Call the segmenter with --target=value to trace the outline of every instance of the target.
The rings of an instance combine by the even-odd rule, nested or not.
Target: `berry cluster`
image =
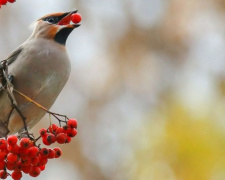
[[[42,140],[45,145],[49,145],[57,141],[60,144],[69,143],[72,137],[76,136],[77,132],[76,127],[77,129],[77,121],[74,119],[70,119],[67,121],[63,121],[66,125],[62,127],[58,126],[55,124],[50,125],[48,129],[42,129],[39,131],[41,136],[36,139],[26,137],[20,138],[15,135],[11,135],[6,138],[8,139],[0,138],[0,179],[6,179],[9,175],[15,180],[21,180],[23,173],[29,174],[32,177],[37,177],[41,172],[41,171],[45,170],[45,166],[49,159],[59,158],[62,154],[61,148],[44,148],[46,147],[41,148],[40,145],[36,145],[37,140],[42,137]]]
[[[77,121],[74,119],[69,119],[66,125],[62,127],[60,127],[55,124],[50,125],[48,129],[48,131],[45,129],[40,129],[40,131],[39,131],[42,138],[43,143],[46,145],[50,145],[56,142],[57,142],[60,144],[65,144],[70,142],[72,137],[75,137],[77,133]]]
[[[1,5],[6,5],[8,3],[6,2],[13,3],[17,0],[0,0],[0,7],[1,9]]]

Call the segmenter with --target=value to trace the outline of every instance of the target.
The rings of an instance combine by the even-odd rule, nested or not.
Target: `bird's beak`
[[[64,13],[62,16],[62,19],[56,24],[59,25],[65,25],[69,28],[76,28],[80,26],[80,24],[70,24],[71,20],[72,13],[73,14],[78,12],[78,10],[74,10],[74,11]]]

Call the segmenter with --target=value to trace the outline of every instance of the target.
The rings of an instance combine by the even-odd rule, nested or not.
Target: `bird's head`
[[[53,40],[60,44],[65,45],[67,39],[69,35],[73,30],[74,29],[80,26],[80,24],[71,24],[71,15],[77,12],[77,10],[74,11],[62,13],[57,13],[49,14],[39,19],[34,23],[35,25],[35,27],[33,33],[32,32],[31,38],[43,38]]]

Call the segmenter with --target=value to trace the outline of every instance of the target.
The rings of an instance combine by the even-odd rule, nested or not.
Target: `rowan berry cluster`
[[[9,1],[9,3],[13,3],[17,0],[0,0],[0,7],[1,9],[1,5],[6,5]]]
[[[36,142],[39,138],[35,139],[30,138],[26,137],[20,138],[15,135],[11,135],[6,138],[8,139],[2,138],[0,140],[0,179],[6,179],[9,175],[15,180],[21,180],[23,173],[28,174],[32,177],[37,177],[41,172],[41,171],[45,170],[45,166],[49,159],[59,158],[62,154],[61,149],[56,147],[52,149],[50,148],[40,147],[40,143],[37,147]],[[69,143],[72,137],[76,136],[77,132],[76,127],[77,129],[77,121],[74,119],[70,119],[67,121],[65,121],[65,126],[61,127],[54,124],[50,125],[48,129],[42,129],[39,131],[41,136],[40,137],[45,145],[49,145],[56,142],[60,144]]]
[[[50,125],[47,132],[47,129],[40,129],[40,131],[39,131],[42,138],[43,143],[46,145],[50,145],[56,142],[57,142],[60,144],[65,144],[70,142],[72,137],[75,137],[77,133],[77,121],[74,119],[69,119],[66,125],[62,127],[60,127],[55,124]]]

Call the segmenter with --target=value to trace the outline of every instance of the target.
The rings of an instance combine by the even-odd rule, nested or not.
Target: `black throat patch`
[[[58,43],[64,45],[66,44],[66,41],[69,35],[73,30],[74,28],[69,27],[71,28],[66,28],[62,29],[55,35],[54,40]]]

